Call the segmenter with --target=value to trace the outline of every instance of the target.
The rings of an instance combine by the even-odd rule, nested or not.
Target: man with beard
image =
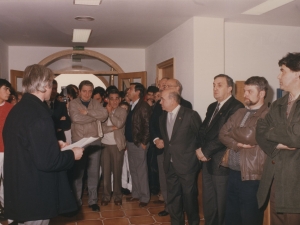
[[[229,175],[228,182],[226,203],[225,224],[237,225],[241,224],[246,225],[262,225],[264,209],[259,209],[256,196],[263,169],[266,156],[257,143],[255,137],[256,123],[259,118],[264,118],[268,110],[268,105],[263,103],[268,89],[268,81],[263,77],[254,76],[246,80],[244,90],[244,102],[247,108],[242,108],[236,111],[228,120],[221,129],[219,135],[220,141],[228,148],[223,158],[223,166],[229,167]]]

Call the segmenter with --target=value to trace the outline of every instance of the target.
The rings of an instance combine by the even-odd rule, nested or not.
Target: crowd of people
[[[161,78],[157,86],[149,86],[147,90],[141,83],[131,83],[129,88],[121,92],[116,86],[110,86],[106,89],[94,86],[90,81],[84,80],[77,86],[69,84],[62,93],[57,93],[57,83],[51,70],[37,64],[29,66],[25,69],[22,83],[23,93],[14,92],[8,80],[0,79],[0,176],[1,180],[0,193],[0,218],[9,220],[10,224],[23,223],[27,225],[48,225],[49,219],[60,214],[67,216],[74,215],[79,212],[82,205],[82,194],[85,187],[88,192],[88,205],[94,211],[100,211],[100,206],[108,205],[112,200],[117,207],[123,204],[123,195],[132,194],[126,198],[126,202],[139,202],[139,207],[146,207],[150,200],[151,195],[159,195],[159,200],[153,203],[165,203],[165,209],[157,214],[163,216],[170,215],[172,225],[185,225],[185,215],[189,225],[196,225],[200,224],[197,180],[199,172],[202,171],[202,196],[205,225],[262,225],[266,206],[270,200],[270,216],[272,225],[300,225],[300,178],[297,172],[299,167],[300,131],[300,53],[289,53],[279,61],[280,72],[278,76],[280,86],[287,94],[273,102],[270,107],[265,101],[269,85],[267,80],[261,76],[252,76],[244,82],[244,101],[240,102],[233,95],[234,81],[229,75],[219,74],[213,78],[213,95],[216,101],[209,105],[203,122],[190,103],[181,96],[183,88],[177,79]],[[85,146],[68,149],[68,145],[89,137],[97,137],[95,141]],[[98,198],[99,187],[102,193],[100,202]]]

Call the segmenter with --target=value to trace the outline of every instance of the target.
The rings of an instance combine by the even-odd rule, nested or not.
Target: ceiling
[[[296,0],[262,15],[258,16],[242,15],[241,13],[265,1],[266,0],[103,0],[99,6],[92,6],[74,5],[72,0],[0,0],[0,39],[10,46],[46,46],[71,47],[78,45],[89,47],[114,48],[145,48],[153,43],[192,17],[196,16],[203,17],[211,17],[224,18],[226,22],[245,23],[277,25],[292,26],[300,27],[300,0]],[[73,28],[82,29],[93,29],[88,43],[72,43]],[[91,22],[75,21],[75,16],[90,16],[96,19]]]

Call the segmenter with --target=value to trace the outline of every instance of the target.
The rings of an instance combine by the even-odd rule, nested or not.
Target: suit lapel
[[[171,137],[171,141],[173,137],[174,138],[175,135],[180,126],[183,119],[184,109],[185,108],[181,106],[177,114],[175,122],[173,128]]]
[[[230,105],[233,99],[233,96],[227,100],[221,108],[214,118],[211,122],[207,129],[208,130],[217,122],[222,115],[222,114],[228,110],[228,108]]]
[[[163,111],[163,114],[161,116],[162,128],[161,132],[163,135],[164,133],[166,137],[168,137],[167,128],[167,112],[165,111]]]

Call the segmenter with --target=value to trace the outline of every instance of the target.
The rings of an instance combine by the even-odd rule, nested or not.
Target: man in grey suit
[[[171,221],[172,225],[185,225],[183,210],[186,212],[188,219],[189,225],[198,225],[200,221],[199,216],[196,179],[199,171],[199,162],[196,156],[196,151],[200,146],[200,142],[199,129],[201,125],[201,120],[199,114],[195,111],[180,105],[180,101],[181,97],[177,91],[172,89],[163,91],[160,104],[162,105],[162,109],[165,110],[160,118],[160,129],[163,141],[164,149],[164,168],[167,180],[167,207],[171,217]]]
[[[80,83],[79,87],[80,97],[71,101],[69,110],[72,123],[71,127],[72,141],[76,142],[86,137],[99,137],[99,122],[104,121],[107,117],[108,114],[106,109],[97,101],[91,98],[94,86],[90,81],[85,80]],[[87,165],[87,170],[88,202],[89,206],[94,211],[100,211],[100,208],[97,203],[98,199],[98,195],[97,190],[99,177],[100,163],[100,149],[101,141],[98,139],[85,148],[85,152],[81,160],[75,163],[73,175],[74,175],[74,181],[73,188],[79,208],[82,204],[81,196],[82,194],[82,182],[85,168]]]
[[[126,144],[125,136],[124,134],[125,130],[125,126],[127,111],[119,106],[120,100],[119,91],[116,89],[112,89],[108,94],[108,103],[106,107],[109,115],[107,120],[103,124],[103,130],[104,136],[102,139],[102,143],[103,147],[101,158],[101,164],[104,184],[101,205],[107,205],[110,200],[111,192],[113,192],[114,201],[115,205],[122,205],[121,179],[123,162],[124,156],[124,151]],[[113,189],[112,191],[111,184],[111,172],[113,175]]]

